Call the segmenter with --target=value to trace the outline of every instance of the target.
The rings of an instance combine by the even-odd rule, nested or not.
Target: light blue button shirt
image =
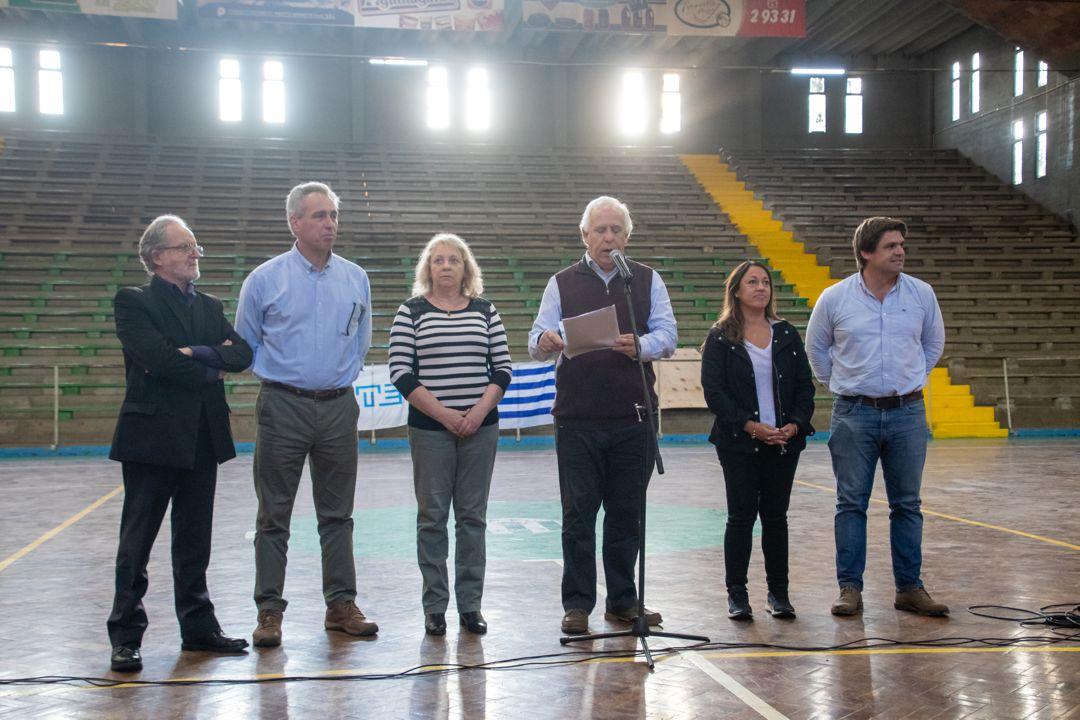
[[[876,397],[908,394],[925,386],[930,372],[942,355],[945,339],[943,319],[934,291],[928,283],[902,273],[882,302],[867,288],[859,272],[824,290],[814,308],[806,332],[806,351],[815,376],[836,395],[861,395]]]
[[[235,328],[254,350],[253,373],[262,380],[278,382],[309,390],[322,390],[351,386],[359,374],[371,343],[371,309],[369,280],[365,271],[354,263],[332,253],[322,270],[315,268],[294,245],[290,251],[273,258],[252,271],[242,285],[237,308]]]
[[[641,359],[647,362],[673,356],[677,342],[677,327],[666,285],[659,274],[653,269],[650,298],[650,312],[647,324],[647,333],[640,337]],[[529,354],[536,361],[548,361],[558,356],[558,352],[547,354],[540,352],[537,346],[540,336],[548,329],[559,330],[562,317],[561,299],[556,279],[553,275],[549,280],[543,295],[540,308],[529,335]],[[584,258],[591,269],[608,285],[618,273],[617,267],[609,272],[603,270],[586,252]],[[623,302],[622,298],[612,298],[616,302]]]

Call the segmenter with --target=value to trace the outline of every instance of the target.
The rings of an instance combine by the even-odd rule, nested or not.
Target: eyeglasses
[[[164,246],[157,248],[162,251],[173,250],[179,250],[186,254],[190,255],[193,252],[197,253],[199,257],[203,257],[205,254],[205,250],[203,246],[195,244],[180,244],[182,245]]]

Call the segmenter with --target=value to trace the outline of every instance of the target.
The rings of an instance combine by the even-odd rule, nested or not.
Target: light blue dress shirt
[[[359,374],[371,343],[371,309],[369,280],[365,271],[354,263],[332,253],[322,270],[316,269],[293,245],[291,250],[264,263],[251,272],[242,285],[237,309],[235,328],[254,350],[253,373],[262,380],[278,382],[309,390],[324,390],[351,386]]]
[[[924,387],[930,372],[942,355],[945,339],[943,319],[934,291],[928,283],[902,273],[882,302],[867,288],[859,272],[824,290],[815,306],[806,331],[806,350],[814,375],[836,395],[863,395],[873,397],[904,395]]]
[[[677,327],[666,286],[659,274],[653,269],[650,298],[650,311],[646,334],[640,337],[641,358],[646,362],[673,356],[677,342]],[[534,360],[544,362],[557,357],[560,353],[543,354],[537,347],[540,335],[548,329],[553,329],[561,335],[560,324],[562,317],[561,299],[556,279],[553,275],[549,280],[543,295],[540,308],[529,335],[529,354]],[[591,269],[608,285],[618,273],[617,267],[608,272],[601,269],[586,252],[584,258]],[[622,298],[613,298],[613,302],[623,302]]]

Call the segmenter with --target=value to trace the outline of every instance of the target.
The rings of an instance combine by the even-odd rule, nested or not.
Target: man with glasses
[[[175,606],[180,625],[183,650],[229,653],[244,651],[246,640],[223,636],[208,594],[206,572],[209,561],[217,465],[235,457],[223,381],[226,372],[242,372],[251,362],[252,350],[226,320],[221,300],[195,290],[202,250],[183,219],[165,214],[150,223],[139,242],[139,257],[151,280],[146,285],[119,289],[114,300],[114,315],[125,363],[126,389],[109,456],[121,462],[125,490],[115,571],[115,598],[107,625],[112,647],[111,668],[122,673],[141,670],[141,640],[149,622],[142,601],[148,586],[147,563],[164,515],[171,500],[172,554]]]
[[[236,317],[237,329],[254,350],[253,373],[263,382],[256,404],[257,427],[253,470],[258,506],[254,544],[256,569],[254,598],[259,612],[252,642],[257,648],[281,645],[283,613],[288,602],[283,597],[291,516],[305,461],[309,464],[322,558],[322,589],[326,608],[324,628],[354,636],[371,636],[379,630],[354,603],[357,592],[352,539],[357,460],[357,421],[359,410],[353,389],[371,342],[370,286],[366,272],[357,265],[332,252],[338,229],[338,196],[324,183],[310,182],[293,187],[286,199],[286,220],[295,239],[293,247],[256,268],[243,282]]]

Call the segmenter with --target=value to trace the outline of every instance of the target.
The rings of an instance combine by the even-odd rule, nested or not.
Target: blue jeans
[[[834,526],[838,585],[862,589],[866,558],[866,517],[877,463],[880,458],[890,510],[890,535],[893,572],[897,592],[920,588],[922,525],[920,489],[928,436],[924,404],[921,400],[892,409],[884,410],[838,398],[834,401],[829,446],[837,487],[837,500]]]

